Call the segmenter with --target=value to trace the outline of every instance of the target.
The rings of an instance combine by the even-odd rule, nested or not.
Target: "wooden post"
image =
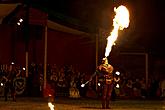
[[[145,67],[146,79],[146,85],[148,88],[148,55],[149,54],[145,53]]]
[[[27,50],[25,54],[27,55],[25,55],[26,59],[26,79],[28,76],[28,52]]]
[[[99,43],[98,39],[99,35],[97,34],[95,35],[96,39],[96,69],[98,65],[98,41]],[[98,82],[98,78],[96,74],[96,91],[98,88],[97,84]]]
[[[25,21],[24,28],[24,33],[25,47],[25,55],[26,65],[25,63],[26,69],[26,78],[28,78],[28,54],[29,48],[28,50],[29,46],[29,35],[30,37],[29,30],[29,10],[30,4],[28,3],[25,8],[26,10],[25,14],[26,14],[25,20],[24,23]]]
[[[43,84],[44,87],[42,88],[46,89],[46,85],[47,79],[46,81],[47,77],[46,79],[47,71],[47,24],[45,27],[45,43],[44,56],[44,86]]]

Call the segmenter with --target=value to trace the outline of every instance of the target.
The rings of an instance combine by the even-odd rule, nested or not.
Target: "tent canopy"
[[[20,3],[14,3],[16,4],[11,3],[13,4],[0,4],[0,25],[2,22],[3,18],[4,18],[12,12],[19,4]]]
[[[72,28],[58,23],[51,20],[46,17],[45,18],[46,14],[43,14],[45,13],[40,11],[40,10],[33,8],[31,8],[29,14],[29,20],[30,24],[39,25],[40,25],[46,22],[46,24],[48,27],[49,28],[54,30],[63,32],[72,34],[81,35],[89,35],[88,33],[81,31]],[[20,3],[11,3],[9,4],[0,4],[0,24],[2,24],[2,23],[5,18],[6,17],[14,11],[17,7],[21,5]],[[16,16],[18,20],[22,15],[26,15],[21,13],[25,13],[25,11],[22,7],[22,11],[21,9],[21,7],[19,11],[17,11],[17,12],[14,16],[15,18]],[[10,16],[9,19],[12,19]]]

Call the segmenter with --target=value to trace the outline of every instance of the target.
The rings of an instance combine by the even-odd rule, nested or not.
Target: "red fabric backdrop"
[[[54,30],[48,29],[48,35],[47,56],[47,63],[49,64],[53,64],[62,65],[71,64],[75,66],[80,70],[85,72],[86,71],[92,72],[95,67],[95,36],[85,36],[69,34],[70,33],[59,32]],[[25,66],[25,46],[24,41],[16,39],[17,40],[13,40],[13,32],[11,27],[3,26],[1,24],[0,29],[0,57],[0,63],[3,64],[7,64],[11,63],[12,58],[14,58],[16,63],[17,64]],[[30,35],[29,48],[29,64],[33,61],[38,64],[42,63],[43,65],[44,57],[44,31],[41,31],[40,35],[35,33],[37,32],[33,31],[32,31]],[[34,39],[37,35],[39,39]]]

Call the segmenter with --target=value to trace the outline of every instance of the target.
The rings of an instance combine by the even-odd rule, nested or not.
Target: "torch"
[[[81,87],[83,87],[91,81],[92,79],[96,74],[96,71],[90,78],[89,80],[82,84],[81,83]]]
[[[52,96],[53,95],[49,94],[48,99],[48,108],[49,106],[50,110],[54,110],[54,105],[52,103],[52,99],[51,98]]]
[[[81,84],[81,87],[83,87],[91,81],[89,80],[87,81],[83,84]]]

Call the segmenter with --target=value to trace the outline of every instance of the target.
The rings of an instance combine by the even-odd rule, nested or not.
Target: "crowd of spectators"
[[[87,80],[88,82],[89,78],[93,73],[88,73],[80,72],[77,68],[72,65],[69,65],[59,66],[55,64],[49,65],[51,64],[47,65],[47,74],[46,79],[47,77],[47,83],[53,92],[52,92],[55,97],[58,96],[70,97],[74,98],[87,97],[98,97],[99,94],[96,88],[95,78],[89,83],[84,87],[81,87],[81,84],[84,84]],[[120,87],[118,88],[114,87],[114,91],[112,96],[114,96],[117,98],[134,98],[136,99],[159,98],[164,94],[164,90],[161,89],[165,89],[161,87],[163,81],[157,78],[148,79],[148,84],[146,84],[146,81],[144,77],[141,77],[131,76],[125,73],[121,73],[120,75],[120,79],[119,83]],[[30,96],[34,96],[39,94],[40,92],[39,96],[42,96],[43,90],[44,79],[44,75],[43,70],[44,72],[43,65],[41,64],[37,64],[39,65],[32,63],[29,67],[29,74],[27,79],[26,90],[25,88],[26,93]],[[19,66],[14,68],[16,72],[20,72],[19,78],[20,77],[25,77],[25,71],[21,69],[23,67]],[[1,66],[1,75],[2,77],[2,72],[8,68],[5,66]]]
[[[116,97],[121,98],[126,98],[131,99],[129,98],[140,99],[158,99],[162,97],[163,95],[163,90],[162,84],[163,80],[158,77],[152,77],[148,79],[147,84],[145,78],[146,77],[142,77],[134,76],[130,74],[125,73],[121,73],[120,78],[119,85],[121,86],[118,88],[114,87],[114,91],[113,93]],[[64,95],[69,96],[69,87],[70,89],[73,85],[77,85],[73,87],[75,87],[78,89],[81,97],[95,97],[95,95],[99,94],[96,88],[95,78],[92,79],[95,79],[84,87],[81,87],[81,83],[82,84],[89,80],[90,75],[93,74],[82,73],[74,68],[73,66],[65,66],[61,68],[58,68],[57,65],[53,65],[51,68],[50,74],[50,78],[49,80],[54,83],[55,86],[56,84],[56,89],[55,89],[57,93],[67,93]],[[92,95],[94,96],[89,96],[88,94]],[[96,94],[93,93],[95,92]]]
[[[161,80],[157,79],[159,78],[148,79],[148,82],[146,82],[145,77],[129,76],[127,75],[129,74],[121,74],[119,84],[120,82],[120,87],[117,91],[116,89],[116,95],[120,97],[126,98],[143,99],[157,99],[161,97],[161,88],[160,83],[161,85]]]

